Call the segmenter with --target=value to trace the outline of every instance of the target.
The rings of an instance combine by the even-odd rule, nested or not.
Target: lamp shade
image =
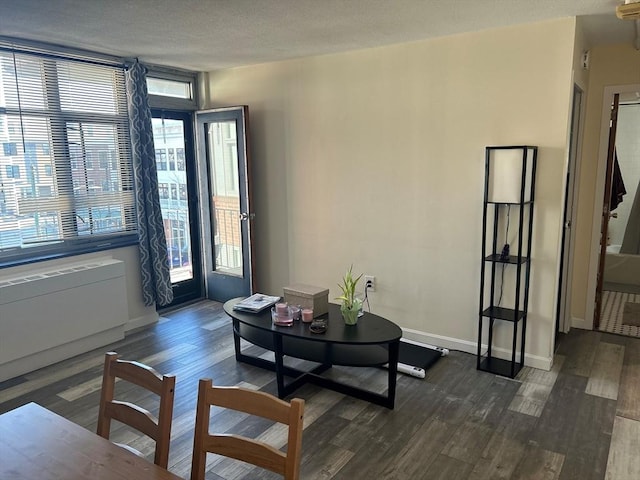
[[[529,147],[488,147],[487,151],[489,156],[488,187],[488,201],[496,203],[519,203],[521,199],[521,194],[524,193],[523,201],[529,201],[532,170],[532,163],[533,150]]]

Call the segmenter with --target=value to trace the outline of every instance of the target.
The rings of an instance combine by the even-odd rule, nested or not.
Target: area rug
[[[626,302],[624,307],[623,314],[623,318],[622,323],[627,325],[640,326],[640,303],[630,302]]]

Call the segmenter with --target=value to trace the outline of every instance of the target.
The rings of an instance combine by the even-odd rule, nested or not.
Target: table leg
[[[393,409],[394,407],[396,390],[397,372],[398,361],[399,351],[399,340],[390,343],[389,346],[388,381],[388,403],[387,408]]]
[[[241,361],[241,346],[240,339],[241,341],[239,334],[237,333],[239,328],[239,321],[235,319],[232,319],[233,323],[233,333],[234,339],[235,353],[236,361]]]
[[[274,334],[275,356],[275,369],[277,385],[278,393],[278,397],[282,399],[286,396],[284,381],[283,349],[283,344],[282,335]]]

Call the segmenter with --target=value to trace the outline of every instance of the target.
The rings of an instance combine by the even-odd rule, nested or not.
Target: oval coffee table
[[[358,320],[358,324],[354,326],[345,325],[338,305],[330,303],[328,313],[319,317],[327,321],[326,333],[318,334],[309,332],[309,324],[296,320],[291,328],[272,325],[271,313],[269,308],[257,313],[240,312],[232,308],[244,298],[235,298],[224,303],[224,311],[232,318],[236,360],[275,371],[279,398],[283,398],[289,395],[303,384],[308,382],[392,409],[394,408],[399,342],[402,335],[401,329],[394,323],[380,316],[366,312]],[[334,365],[363,367],[380,366],[388,364],[388,389],[385,395],[339,382],[320,375]],[[241,352],[240,338],[275,353],[275,362]],[[282,364],[284,355],[320,364],[309,371],[302,371]],[[285,386],[284,376],[295,378]]]

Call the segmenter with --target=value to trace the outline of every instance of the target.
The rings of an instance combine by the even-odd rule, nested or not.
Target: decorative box
[[[295,285],[284,287],[284,298],[287,303],[291,305],[299,305],[303,308],[309,308],[313,309],[314,317],[326,314],[328,311],[328,301],[329,289],[320,287],[302,284],[295,284]]]

